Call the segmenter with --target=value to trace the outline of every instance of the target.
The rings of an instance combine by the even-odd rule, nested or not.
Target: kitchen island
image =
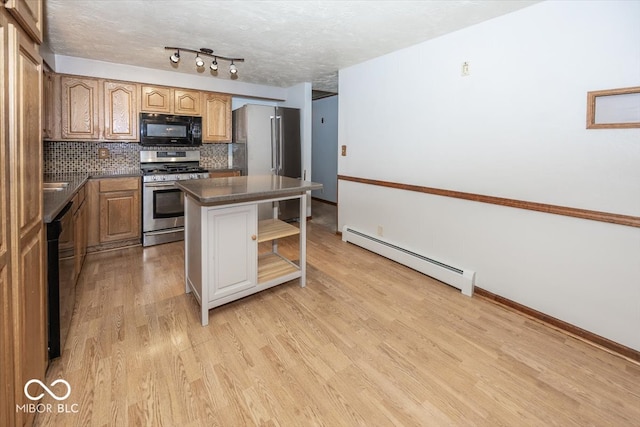
[[[186,293],[193,292],[201,307],[201,322],[203,326],[208,325],[208,310],[294,279],[300,279],[300,286],[304,288],[306,279],[306,229],[307,191],[322,189],[321,184],[280,176],[251,176],[247,176],[180,181],[175,184],[184,192],[185,230],[185,271]],[[300,199],[299,227],[277,219],[277,202],[291,199]],[[299,257],[297,261],[287,259],[278,252],[278,239],[299,235]],[[258,204],[268,203],[273,206],[273,217],[264,219],[258,219]],[[270,252],[258,255],[258,243],[270,242]]]

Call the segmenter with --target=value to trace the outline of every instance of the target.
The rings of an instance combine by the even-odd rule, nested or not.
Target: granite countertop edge
[[[192,197],[199,203],[203,205],[210,206],[220,205],[263,200],[279,197],[283,197],[302,194],[314,190],[319,190],[323,188],[323,184],[307,181],[302,181],[298,179],[288,178],[290,184],[295,183],[301,185],[280,187],[258,188],[248,190],[241,186],[237,187],[236,184],[246,182],[247,180],[265,178],[261,177],[242,176],[244,177],[214,178],[203,180],[177,182],[175,185],[188,195]],[[220,194],[205,194],[203,190],[203,186],[208,183],[212,186],[210,187],[224,189]],[[196,186],[201,188],[194,188],[194,182]],[[225,191],[231,191],[231,193],[225,193]]]

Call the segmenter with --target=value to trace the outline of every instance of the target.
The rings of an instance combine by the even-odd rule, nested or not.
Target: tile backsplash
[[[166,147],[143,147],[136,143],[98,142],[64,142],[44,141],[44,173],[61,173],[86,172],[95,174],[106,173],[134,173],[140,170],[139,153],[142,149],[149,150],[166,150]],[[188,150],[199,149],[201,156],[200,165],[207,169],[229,169],[229,157],[228,144],[204,144],[200,147],[194,148],[180,147],[180,150]],[[109,157],[105,159],[99,159],[99,151],[103,147],[109,151]]]

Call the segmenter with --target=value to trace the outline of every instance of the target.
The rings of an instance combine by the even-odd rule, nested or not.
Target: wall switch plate
[[[106,159],[110,158],[110,152],[108,148],[99,148],[98,151],[98,158],[101,159]]]
[[[469,62],[465,62],[462,64],[461,71],[461,76],[469,76],[470,74],[470,66]]]
[[[341,148],[341,154],[342,156],[346,156],[347,154],[347,147],[346,145],[342,145]]]

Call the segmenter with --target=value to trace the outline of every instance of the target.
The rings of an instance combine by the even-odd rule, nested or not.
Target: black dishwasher
[[[49,360],[60,356],[65,343],[75,303],[75,279],[74,275],[75,261],[75,248],[72,209],[73,202],[69,202],[51,223],[47,224],[47,249],[48,271],[47,275],[48,291],[48,334]]]

